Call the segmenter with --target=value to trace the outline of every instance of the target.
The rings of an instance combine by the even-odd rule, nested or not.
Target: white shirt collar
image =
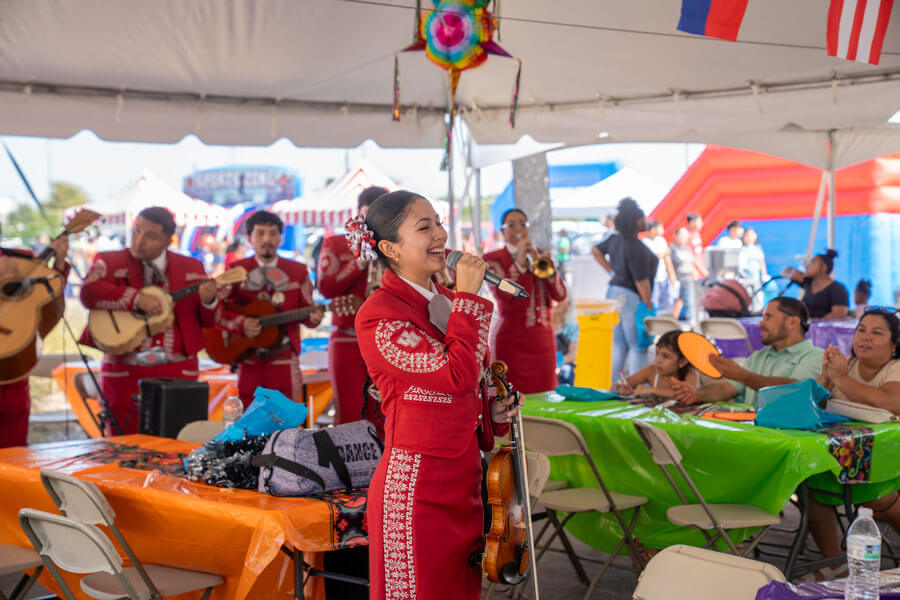
[[[509,252],[511,256],[514,260],[517,258],[519,251],[519,247],[515,245],[510,244],[506,244],[506,248]]]
[[[258,266],[263,267],[272,267],[276,266],[278,259],[277,254],[272,260],[268,261],[264,261],[259,255],[255,255]]]
[[[416,291],[422,295],[426,300],[430,301],[437,293],[434,288],[433,282],[429,282],[431,289],[427,289],[403,277],[398,275],[398,277],[408,284]]]
[[[152,263],[162,273],[166,273],[167,261],[167,251],[164,250],[158,257],[148,262]]]

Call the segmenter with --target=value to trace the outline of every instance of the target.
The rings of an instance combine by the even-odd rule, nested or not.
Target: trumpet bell
[[[533,271],[536,277],[543,279],[548,279],[554,276],[555,272],[555,268],[551,259],[549,256],[537,256],[534,261]]]

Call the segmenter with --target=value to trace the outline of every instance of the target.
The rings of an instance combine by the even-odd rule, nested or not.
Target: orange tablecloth
[[[74,385],[75,374],[86,372],[83,362],[76,362],[68,362],[55,368],[52,372],[53,379],[64,394],[79,422],[91,438],[102,437],[90,413],[98,414],[100,410],[97,400],[88,399],[86,407]],[[208,382],[210,387],[209,406],[209,419],[221,420],[222,406],[227,395],[228,386],[236,385],[237,375],[230,372],[229,367],[218,365],[208,369],[201,369],[199,379]],[[306,388],[307,402],[311,410],[313,423],[326,410],[333,397],[333,393],[326,371],[304,371],[304,380],[308,382]],[[96,364],[96,368],[92,367],[99,380],[100,365]]]
[[[109,449],[111,444],[136,446],[165,453],[190,452],[196,444],[143,435],[130,435],[98,440],[82,440],[0,449],[0,543],[30,546],[17,520],[18,510],[24,506],[57,513],[39,478],[40,468],[49,468],[73,475],[96,484],[108,499],[116,513],[116,522],[142,561],[218,573],[227,580],[224,585],[214,589],[212,599],[292,598],[294,572],[293,563],[281,549],[282,545],[307,552],[331,551],[334,547],[331,506],[313,498],[278,498],[247,490],[221,489],[163,474],[159,471],[123,468]],[[306,589],[307,597],[324,597],[321,578],[312,578]],[[39,581],[52,590],[57,589],[46,570]],[[70,588],[82,598],[77,577],[72,576]]]

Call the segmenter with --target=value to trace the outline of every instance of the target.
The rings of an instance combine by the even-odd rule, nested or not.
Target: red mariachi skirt
[[[481,498],[482,467],[477,437],[473,434],[471,443],[462,456],[452,459],[438,458],[396,448],[386,448],[369,488],[367,508],[369,535],[370,600],[399,600],[404,599],[429,600],[480,600],[482,577],[480,565],[473,566],[470,557],[483,548],[483,510]]]

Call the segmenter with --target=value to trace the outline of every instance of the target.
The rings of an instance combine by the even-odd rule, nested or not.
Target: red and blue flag
[[[732,41],[736,40],[746,9],[748,0],[682,0],[681,17],[677,29],[684,32]]]

